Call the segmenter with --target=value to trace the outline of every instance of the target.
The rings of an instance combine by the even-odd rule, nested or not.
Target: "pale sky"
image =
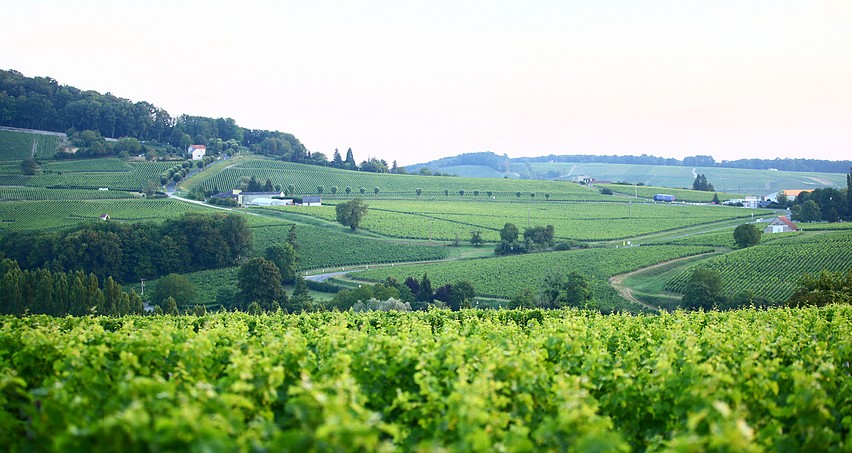
[[[310,150],[327,153],[352,147],[358,162],[372,156],[409,164],[466,152],[490,151],[515,157],[554,154],[651,154],[668,157],[709,154],[718,159],[794,157],[852,160],[852,2],[847,0],[465,1],[342,0],[264,1],[1,1],[0,67],[33,76],[49,76],[65,84],[155,104],[171,113],[234,118],[240,126],[293,132]]]

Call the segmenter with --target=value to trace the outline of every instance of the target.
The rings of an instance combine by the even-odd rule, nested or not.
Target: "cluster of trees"
[[[739,247],[742,248],[750,247],[759,243],[763,232],[754,224],[743,224],[735,227],[733,234],[734,240]]]
[[[97,276],[91,273],[87,274],[81,270],[73,272],[52,272],[46,269],[22,270],[16,261],[6,258],[0,264],[0,313],[16,315],[31,314],[46,314],[54,316],[97,314],[111,316],[119,316],[144,313],[144,305],[140,296],[132,290],[128,293],[124,292],[122,286],[111,278],[107,278],[101,288]]]
[[[849,195],[852,191],[852,168],[847,176],[847,189],[839,190],[832,188],[825,188],[815,189],[811,192],[801,192],[792,202],[792,216],[793,220],[808,222],[817,222],[821,221],[832,222],[843,220],[852,220],[852,199]],[[778,203],[783,205],[790,204],[790,200],[780,197]]]
[[[548,249],[554,247],[554,225],[538,226],[524,229],[523,237],[523,241],[519,240],[519,230],[517,226],[511,223],[506,223],[500,231],[500,236],[501,240],[495,249],[495,254],[502,255],[520,254]]]
[[[852,268],[845,273],[841,272],[835,273],[823,270],[819,275],[804,274],[797,283],[797,288],[792,296],[787,300],[786,305],[794,307],[805,306],[822,306],[834,303],[852,304]]]
[[[457,311],[464,308],[470,308],[476,294],[473,284],[467,280],[461,280],[454,283],[448,283],[433,290],[433,284],[425,273],[420,280],[410,276],[402,283],[392,277],[388,277],[385,281],[371,285],[361,285],[357,288],[340,290],[326,307],[330,309],[343,310],[353,309],[360,310],[374,309],[373,305],[388,308],[370,301],[394,301],[391,306],[406,307],[402,310],[426,310],[430,307],[447,308]]]
[[[695,179],[692,186],[692,190],[703,191],[707,191],[711,192],[715,191],[714,186],[709,182],[704,174],[698,174]],[[714,202],[718,202],[717,198]]]
[[[529,288],[523,289],[510,300],[510,308],[539,308],[556,309],[568,307],[592,309],[596,308],[590,284],[586,276],[575,271],[566,274],[560,271],[555,271],[545,275],[538,293]]]
[[[167,220],[161,224],[151,222],[130,224],[110,222],[89,223],[67,230],[52,232],[11,232],[0,238],[0,249],[6,256],[15,260],[25,269],[45,268],[55,272],[78,270],[92,273],[104,282],[109,276],[122,283],[176,273],[184,273],[236,265],[240,258],[251,251],[252,234],[244,217],[232,214],[197,214],[189,213],[177,218]]]
[[[755,296],[750,290],[743,290],[731,297],[724,294],[721,274],[717,271],[704,268],[696,268],[691,272],[690,277],[685,286],[681,304],[682,309],[695,310],[702,309],[706,311],[717,309],[723,310],[734,309],[750,306],[765,306],[770,305],[765,298]]]

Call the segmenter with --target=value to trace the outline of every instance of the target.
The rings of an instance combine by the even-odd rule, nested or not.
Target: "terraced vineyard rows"
[[[636,186],[616,184],[597,184],[596,187],[605,188],[609,188],[614,192],[630,196],[638,196],[639,198],[652,199],[654,195],[659,193],[674,195],[677,201],[693,202],[700,203],[709,203],[713,200],[714,192],[707,192],[684,189],[678,189],[666,187]],[[717,192],[720,201],[732,199],[741,199],[745,196],[741,194]]]
[[[744,290],[751,291],[757,296],[776,302],[784,301],[793,293],[797,279],[804,273],[817,274],[824,269],[834,272],[845,271],[852,268],[852,231],[841,231],[822,233],[805,233],[797,237],[765,243],[706,260],[696,265],[721,272],[724,293],[730,296]],[[670,291],[682,292],[690,272],[684,271],[671,279],[665,288]]]
[[[212,212],[212,209],[168,199],[156,200],[82,200],[72,203],[61,201],[7,202],[0,203],[0,230],[24,230],[45,229],[68,226],[88,221],[97,220],[101,214],[109,214],[112,221],[129,221],[160,220],[177,216],[185,212]]]
[[[138,162],[124,163],[116,160],[105,164],[96,164],[103,166],[104,170],[90,171],[84,170],[86,163],[76,163],[72,164],[64,162],[56,164],[61,169],[63,164],[67,164],[71,169],[66,171],[56,170],[52,173],[45,173],[31,177],[27,180],[26,185],[36,187],[59,187],[92,189],[105,188],[117,190],[139,191],[150,181],[159,181],[160,175],[164,170],[171,167],[174,163],[164,162]],[[119,164],[128,167],[123,171],[119,171]]]
[[[552,271],[567,273],[576,271],[588,276],[592,286],[594,298],[604,310],[614,307],[637,309],[626,305],[608,284],[608,277],[674,259],[713,251],[706,247],[674,246],[645,246],[613,249],[594,249],[541,253],[495,258],[400,266],[358,272],[351,275],[356,278],[378,282],[391,275],[403,282],[407,276],[421,277],[424,273],[428,275],[434,286],[468,279],[473,283],[478,295],[502,298],[511,298],[524,288],[536,289],[540,287],[545,274]]]
[[[0,201],[25,201],[62,200],[75,200],[114,199],[140,198],[140,194],[128,192],[112,190],[108,191],[79,189],[56,189],[25,187],[16,187],[0,186]]]
[[[553,224],[557,238],[590,241],[615,240],[645,234],[741,217],[749,217],[756,211],[712,206],[707,207],[642,203],[627,204],[619,203],[572,203],[538,202],[532,203],[481,201],[454,202],[442,201],[367,200],[371,212],[362,221],[362,228],[392,237],[442,240],[449,241],[457,236],[462,240],[469,239],[471,230],[482,230],[484,241],[499,242],[499,230],[508,221],[520,227]],[[336,217],[333,207],[297,207],[269,207],[274,210],[301,213],[334,222]],[[757,211],[765,214],[769,211]]]
[[[102,452],[132,449],[143,451],[547,451],[842,451],[847,448],[852,407],[848,366],[852,340],[852,307],[835,305],[823,308],[747,310],[725,313],[681,313],[656,316],[605,316],[579,311],[441,311],[406,313],[326,313],[260,316],[229,313],[200,317],[51,318],[46,316],[0,317],[0,439],[10,451],[52,450]]]
[[[0,130],[0,161],[20,161],[33,156],[33,149],[35,146],[35,158],[40,159],[51,158],[55,155],[57,146],[58,138],[53,135],[34,134],[16,131]]]
[[[660,244],[687,245],[700,245],[718,247],[724,247],[734,249],[738,247],[734,240],[733,235],[734,226],[721,231],[702,234],[695,234],[680,238],[670,239],[666,239],[658,241],[649,241],[649,243]],[[761,234],[761,244],[770,241],[795,237],[801,233],[795,232],[785,233]],[[757,227],[762,227],[759,223]]]
[[[516,192],[521,191],[523,199],[531,199],[530,193],[536,193],[535,198],[544,199],[546,194],[550,194],[550,200],[606,201],[612,198],[573,183],[561,183],[542,181],[513,181],[509,184],[502,180],[488,180],[473,178],[439,177],[409,175],[381,174],[340,170],[268,160],[255,159],[244,161],[214,174],[208,174],[193,178],[184,185],[188,189],[200,186],[210,189],[229,190],[238,186],[241,177],[255,176],[261,183],[269,179],[274,184],[279,184],[283,187],[293,184],[297,195],[317,194],[317,186],[324,186],[323,196],[331,196],[331,187],[338,187],[338,198],[346,198],[345,187],[351,187],[353,196],[358,195],[361,186],[373,197],[375,187],[380,187],[380,196],[417,198],[416,189],[423,189],[419,198],[448,197],[444,193],[445,189],[453,199],[460,199],[459,190],[465,190],[464,198],[474,198],[474,190],[479,192],[478,199],[487,198],[486,192],[491,191],[493,196],[503,199],[516,198]]]

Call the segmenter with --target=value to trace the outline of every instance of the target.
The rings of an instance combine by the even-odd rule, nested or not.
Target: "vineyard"
[[[367,200],[370,211],[361,224],[364,229],[392,237],[414,239],[454,240],[457,236],[462,240],[469,239],[471,230],[481,230],[484,241],[499,242],[499,230],[507,221],[521,227],[554,224],[557,239],[592,241],[614,240],[690,226],[750,216],[754,213],[765,215],[770,212],[711,206],[692,206],[645,203],[589,203],[521,202],[467,201]],[[268,208],[273,210],[299,213],[332,221],[337,218],[333,207],[295,207]]]
[[[852,230],[834,232],[818,233],[805,233],[782,240],[772,241],[709,259],[696,265],[720,272],[723,284],[723,290],[726,295],[732,296],[743,290],[749,291],[772,302],[779,302],[785,300],[791,295],[800,276],[804,273],[818,274],[822,270],[837,272],[852,268]],[[670,280],[666,286],[669,291],[682,292],[690,272],[682,272]]]
[[[820,308],[665,314],[654,317],[620,315],[606,316],[580,311],[505,311],[329,313],[257,316],[229,313],[200,317],[51,318],[42,316],[0,318],[0,444],[13,451],[608,451],[844,451],[849,448],[852,413],[852,380],[848,368],[852,346],[852,307],[835,305]]]
[[[141,191],[149,181],[159,181],[160,174],[174,164],[169,162],[128,162],[115,158],[100,158],[63,161],[48,161],[41,164],[40,174],[33,176],[23,176],[17,163],[0,165],[0,177],[3,185],[23,185],[31,187],[46,187],[92,189],[107,188],[112,190]]]
[[[79,200],[72,203],[65,201],[7,202],[0,203],[0,230],[38,230],[69,226],[88,221],[98,220],[101,214],[109,214],[111,221],[133,221],[160,220],[178,216],[186,212],[213,212],[211,209],[167,199],[133,200]]]
[[[700,234],[696,234],[683,237],[668,238],[656,241],[651,241],[648,243],[660,244],[683,245],[697,245],[728,248],[733,249],[738,247],[734,240],[733,235],[734,226],[721,231]],[[784,233],[762,234],[760,240],[763,243],[770,241],[795,237],[801,233],[796,232]],[[762,227],[758,223],[757,227]]]
[[[617,184],[597,184],[596,187],[603,188],[609,188],[615,193],[647,199],[651,199],[656,194],[662,193],[667,194],[674,195],[677,201],[700,203],[709,203],[713,200],[714,192],[708,192],[685,189],[677,189],[666,187],[637,186]],[[723,202],[730,199],[741,199],[745,196],[741,194],[717,192],[718,199]]]
[[[713,251],[705,247],[675,246],[645,246],[614,249],[587,249],[570,251],[541,253],[495,258],[453,261],[433,264],[404,265],[358,272],[350,275],[354,278],[380,282],[390,275],[403,282],[407,276],[420,277],[426,273],[435,286],[469,279],[474,286],[479,297],[511,298],[525,288],[539,289],[546,273],[553,272],[569,273],[575,271],[587,276],[591,284],[594,299],[602,310],[623,309],[634,310],[638,307],[629,305],[618,296],[608,284],[609,277],[662,262]]]
[[[649,165],[557,162],[525,163],[516,162],[511,165],[512,172],[536,178],[575,180],[578,176],[589,176],[598,180],[625,181],[632,183],[641,182],[649,186],[681,188],[691,188],[697,174],[704,174],[719,192],[763,195],[785,189],[811,187],[845,187],[845,177],[843,173],[799,172],[741,169],[735,168]]]
[[[106,191],[82,189],[56,189],[25,187],[16,187],[0,186],[0,201],[33,201],[56,200],[87,200],[140,198],[141,194],[114,190]]]
[[[20,161],[32,157],[39,159],[44,159],[51,158],[55,155],[58,144],[58,137],[54,135],[33,134],[25,132],[4,130],[0,130],[0,161]]]
[[[444,177],[371,173],[340,170],[329,168],[259,159],[251,159],[223,169],[216,173],[210,173],[192,178],[183,186],[188,189],[201,186],[207,189],[229,190],[238,186],[242,177],[254,177],[262,183],[268,180],[285,188],[292,184],[297,195],[317,194],[317,186],[323,186],[323,197],[332,197],[332,187],[339,188],[335,198],[346,198],[345,189],[350,186],[352,192],[350,197],[358,195],[362,186],[370,196],[374,196],[374,188],[379,187],[381,197],[421,198],[428,199],[436,197],[459,199],[486,199],[489,190],[493,197],[504,199],[516,199],[519,191],[523,199],[545,199],[548,194],[551,200],[594,201],[605,201],[612,200],[611,196],[600,195],[597,191],[572,183],[561,183],[544,181],[492,180],[472,178]],[[421,189],[421,195],[417,196],[416,189]],[[464,190],[464,195],[460,195],[459,190]]]

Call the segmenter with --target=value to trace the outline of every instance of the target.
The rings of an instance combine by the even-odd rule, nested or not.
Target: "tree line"
[[[847,175],[847,188],[842,190],[831,188],[819,188],[809,192],[801,192],[793,199],[788,199],[784,196],[779,196],[777,202],[780,206],[791,207],[792,220],[807,222],[837,222],[841,220],[852,221],[852,198],[850,194],[852,190],[852,167]]]
[[[205,214],[187,213],[180,217],[159,223],[148,222],[131,224],[111,222],[88,223],[64,231],[11,232],[0,238],[0,251],[26,269],[44,268],[54,272],[83,271],[94,274],[101,282],[110,277],[121,283],[136,281],[142,278],[153,278],[173,273],[184,273],[236,265],[241,258],[251,252],[252,234],[244,217],[233,214]]]

